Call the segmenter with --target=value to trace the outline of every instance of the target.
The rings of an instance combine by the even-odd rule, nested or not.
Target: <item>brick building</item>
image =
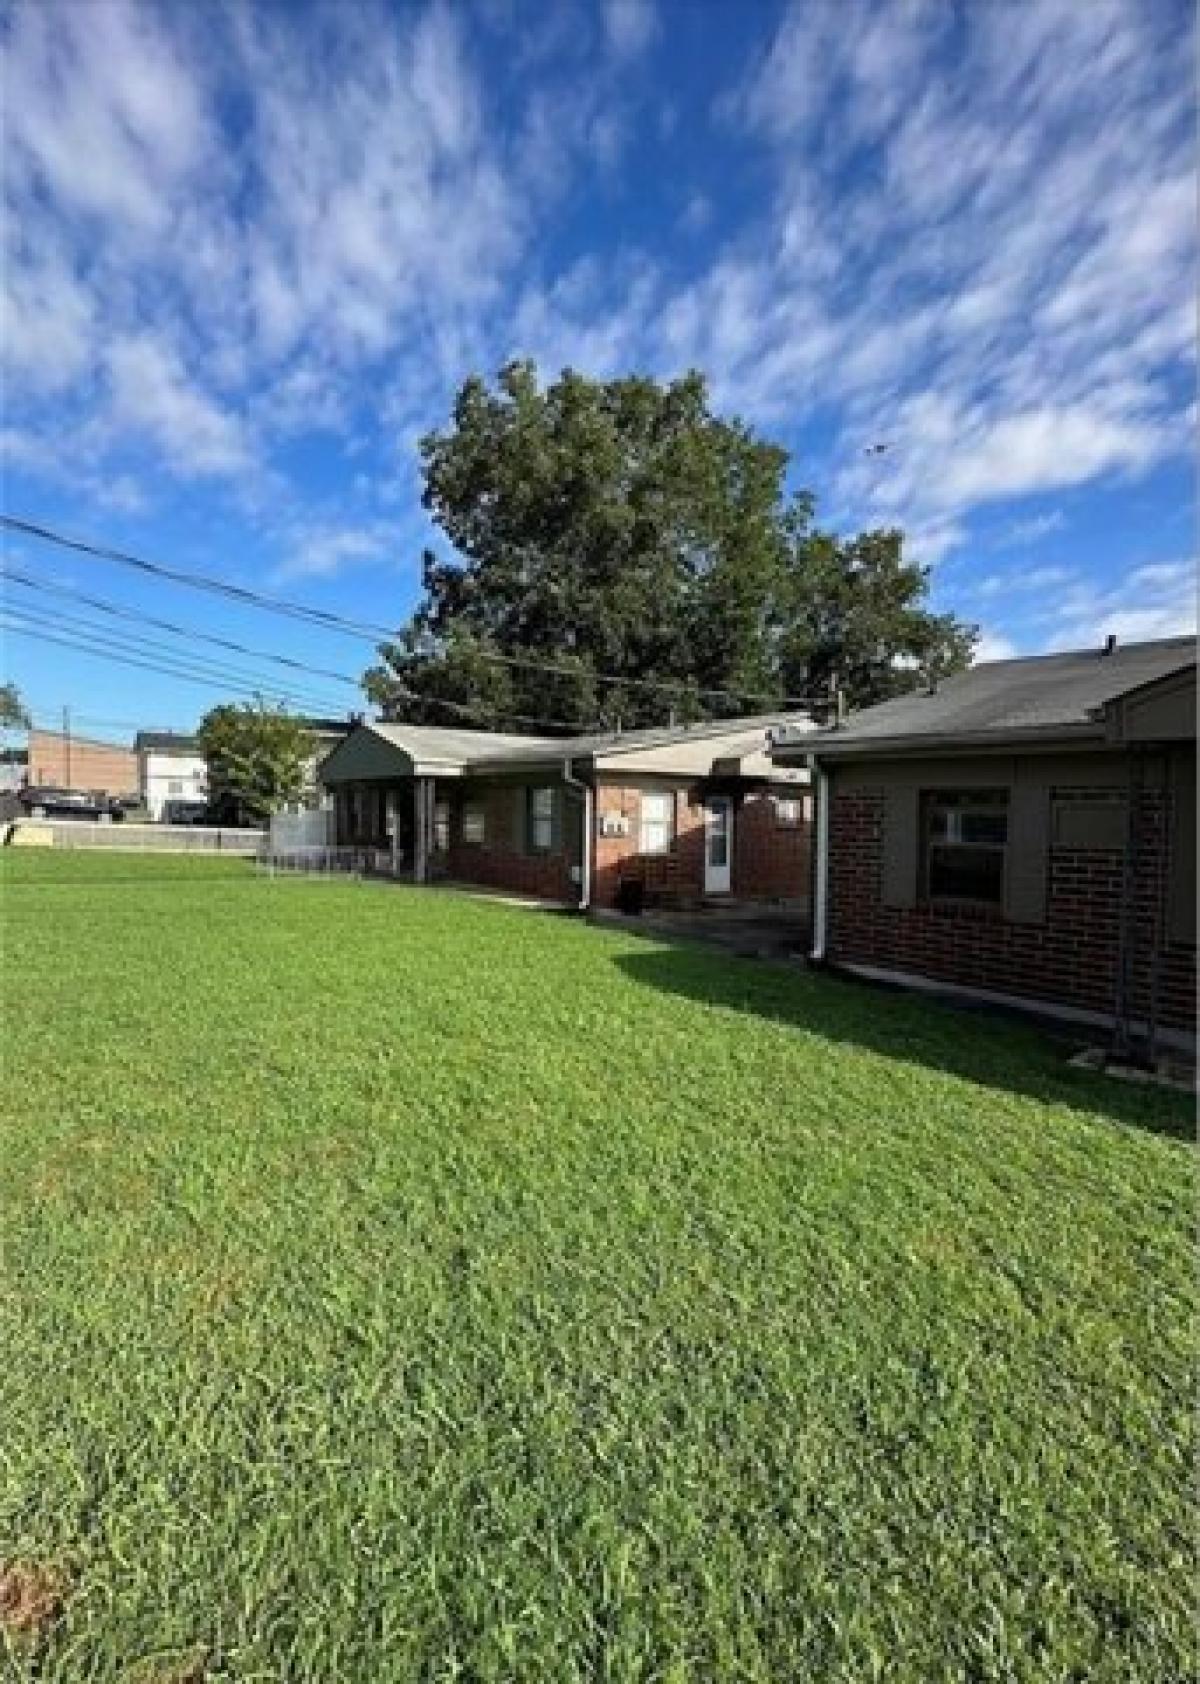
[[[802,737],[783,732],[773,752],[782,765],[808,764],[815,772],[814,956],[868,976],[947,985],[980,997],[1047,1007],[1089,1023],[1116,1025],[1128,1036],[1195,1033],[1196,670],[1194,640],[1171,640],[981,665],[937,688],[864,710],[841,727]]]
[[[89,791],[102,791],[111,796],[136,795],[139,786],[137,757],[130,748],[71,734],[31,728],[28,737],[27,782],[36,786],[53,786]]]
[[[438,876],[603,909],[626,901],[632,883],[646,904],[694,904],[760,899],[807,900],[811,809],[806,770],[776,768],[769,758],[767,736],[778,715],[685,727],[563,739],[541,738],[382,724],[362,724],[321,763],[320,781],[333,796],[337,845],[374,852],[383,866],[422,879]],[[808,719],[792,716],[792,731],[809,729]]]

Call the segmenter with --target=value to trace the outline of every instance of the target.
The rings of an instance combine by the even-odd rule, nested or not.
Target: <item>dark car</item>
[[[120,804],[110,799],[105,793],[74,790],[56,786],[28,786],[19,792],[18,798],[25,813],[32,817],[53,817],[82,819],[100,822],[123,821],[125,814]]]
[[[208,804],[203,800],[169,799],[164,802],[161,815],[161,822],[170,825],[185,825],[202,826],[209,822]]]

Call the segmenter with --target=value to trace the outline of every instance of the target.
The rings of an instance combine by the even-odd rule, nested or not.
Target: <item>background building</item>
[[[89,791],[102,791],[113,797],[133,795],[139,788],[137,757],[129,748],[68,733],[33,728],[29,731],[27,781],[34,786],[56,786]]]
[[[207,765],[195,736],[171,732],[143,731],[137,734],[134,745],[137,767],[137,783],[142,803],[154,821],[160,820],[167,801],[206,801],[208,785]]]

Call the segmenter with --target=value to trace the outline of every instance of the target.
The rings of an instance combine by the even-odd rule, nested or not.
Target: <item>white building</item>
[[[196,737],[170,732],[142,731],[137,734],[134,745],[138,763],[139,789],[142,802],[153,820],[161,820],[165,803],[172,801],[206,801],[208,787],[207,766]]]

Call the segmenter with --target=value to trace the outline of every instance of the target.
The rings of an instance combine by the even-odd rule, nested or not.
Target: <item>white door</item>
[[[729,892],[731,887],[732,820],[732,802],[729,796],[710,796],[705,803],[705,892],[710,893]]]

